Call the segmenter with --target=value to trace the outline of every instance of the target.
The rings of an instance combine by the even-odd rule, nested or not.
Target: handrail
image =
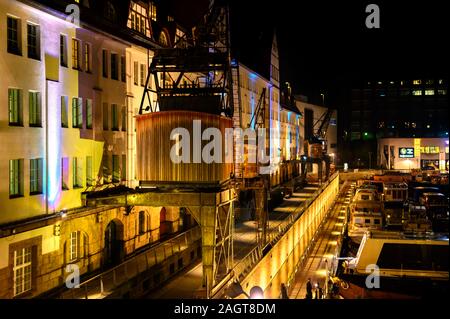
[[[130,258],[119,265],[116,266],[81,283],[77,288],[85,288],[84,298],[89,300],[88,289],[89,284],[99,281],[97,291],[103,296],[105,291],[104,286],[107,284],[112,284],[112,288],[116,288],[122,284],[118,278],[122,273],[126,277],[124,278],[133,277],[166,260],[181,250],[182,241],[188,247],[190,243],[197,241],[201,238],[201,230],[200,226],[196,226],[164,242],[162,242]],[[82,294],[83,289],[71,289],[61,294],[62,299],[66,295]],[[162,253],[163,253],[162,259],[160,259],[157,253],[159,249],[163,249]],[[142,264],[143,258],[145,258],[145,266],[142,270],[140,266]],[[104,278],[111,278],[113,283],[104,281]],[[150,258],[153,258],[153,263],[149,261],[149,255],[149,254],[153,254]],[[166,249],[170,245],[170,252]],[[139,259],[141,259],[141,263],[139,263]]]

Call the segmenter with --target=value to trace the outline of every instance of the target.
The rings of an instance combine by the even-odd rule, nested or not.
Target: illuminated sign
[[[414,158],[414,148],[410,147],[402,147],[400,148],[399,149],[399,157],[402,158]]]
[[[427,146],[419,148],[421,149],[421,153],[426,154],[437,154],[441,151],[440,150],[439,146]]]

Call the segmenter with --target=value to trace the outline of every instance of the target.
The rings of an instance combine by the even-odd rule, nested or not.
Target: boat
[[[448,235],[434,233],[424,234],[384,231],[367,231],[364,236],[355,258],[349,258],[343,263],[344,268],[338,277],[345,283],[338,293],[345,299],[365,298],[372,299],[384,298],[403,299],[439,298],[448,297],[448,286],[449,274],[448,270],[449,256],[449,246]],[[373,279],[374,275],[378,275],[379,280]]]
[[[382,230],[384,226],[383,206],[382,205],[379,194],[376,189],[367,187],[362,187],[357,189],[352,201],[349,206],[349,219],[348,236],[353,243],[359,244],[365,232],[369,230]]]

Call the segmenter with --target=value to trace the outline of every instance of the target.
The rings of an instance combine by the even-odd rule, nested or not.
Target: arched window
[[[159,39],[159,43],[164,47],[168,47],[169,45],[169,41],[167,35],[163,30],[160,34]]]
[[[146,216],[144,211],[140,211],[139,214],[139,234],[142,234],[146,232]]]

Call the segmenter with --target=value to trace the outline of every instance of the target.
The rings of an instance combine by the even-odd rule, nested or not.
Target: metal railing
[[[289,229],[310,205],[329,184],[337,177],[339,173],[337,172],[332,175],[328,181],[320,186],[320,188],[315,191],[310,198],[301,203],[297,208],[295,208],[294,212],[282,221],[277,227],[278,231],[273,233],[269,234],[269,240],[267,245],[274,245]],[[263,257],[263,250],[261,246],[256,246],[242,259],[234,266],[232,270],[233,274],[233,278],[240,281],[244,278]],[[325,218],[321,222],[321,226],[325,219]]]
[[[112,293],[114,290],[139,274],[148,270],[152,267],[165,261],[170,257],[187,249],[193,243],[201,239],[201,229],[199,225],[195,227],[153,247],[125,261],[119,265],[81,283],[78,288],[69,289],[61,294],[59,298],[66,299],[101,299]]]

